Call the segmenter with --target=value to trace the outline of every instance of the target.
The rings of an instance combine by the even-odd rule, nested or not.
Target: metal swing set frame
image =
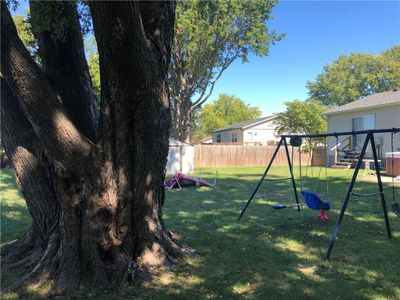
[[[365,197],[380,196],[381,202],[388,238],[392,239],[391,229],[388,216],[388,213],[378,160],[375,141],[374,134],[379,133],[391,133],[393,134],[400,133],[400,128],[390,128],[386,129],[380,129],[344,132],[338,132],[318,134],[292,135],[282,135],[269,163],[246,204],[239,215],[238,220],[240,220],[262,184],[270,169],[282,144],[285,149],[290,175],[291,184],[296,202],[297,209],[300,211],[301,207],[297,190],[296,183],[293,173],[293,166],[290,158],[287,140],[287,138],[309,138],[336,137],[348,135],[348,136],[353,135],[366,134],[366,137],[362,147],[360,155],[358,159],[343,203],[332,234],[324,259],[330,259],[333,248],[347,207],[351,196]],[[377,178],[378,188],[378,193],[364,194],[353,193],[353,188],[369,143],[371,143],[374,164]]]

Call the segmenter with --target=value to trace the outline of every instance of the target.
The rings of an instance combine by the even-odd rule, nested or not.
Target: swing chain
[[[392,130],[391,135],[391,162],[392,180],[392,191],[393,203],[395,200],[395,187],[394,176],[395,178],[394,169],[394,133]]]

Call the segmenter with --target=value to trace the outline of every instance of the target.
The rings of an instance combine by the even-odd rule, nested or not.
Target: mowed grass
[[[1,170],[0,175],[0,188],[1,210],[1,230],[0,239],[1,243],[15,239],[24,233],[31,223],[31,218],[27,209],[25,201],[21,199],[21,196],[16,186],[15,179],[13,173],[9,168],[5,170]]]
[[[314,177],[320,177],[316,190],[325,198],[329,197],[332,207],[330,213],[331,221],[326,224],[316,221],[317,211],[305,209],[301,218],[289,219],[288,216],[297,217],[296,210],[272,210],[271,205],[277,203],[294,203],[289,181],[265,182],[241,221],[236,220],[265,168],[219,168],[218,182],[215,188],[190,188],[179,190],[166,191],[166,201],[163,209],[165,222],[168,228],[177,232],[185,243],[191,245],[198,255],[175,267],[160,272],[156,280],[138,283],[133,287],[123,289],[114,294],[104,291],[90,291],[91,296],[97,299],[118,299],[139,296],[143,299],[347,299],[400,299],[400,219],[390,212],[389,216],[393,232],[393,240],[387,237],[379,198],[351,200],[330,260],[325,262],[323,258],[353,170],[328,170],[329,188],[327,196],[325,188],[325,173],[316,168],[312,169]],[[3,172],[2,189],[2,242],[15,238],[29,226],[28,215],[23,203],[13,190],[11,173]],[[377,191],[376,183],[366,182],[359,178],[354,190],[364,193]],[[275,167],[270,172],[276,178],[289,176],[287,168]],[[211,181],[217,169],[203,169],[203,176]],[[391,185],[385,185],[388,206],[392,201]],[[309,179],[307,188],[313,184]],[[299,170],[295,169],[296,177]],[[311,170],[306,174],[311,176]]]

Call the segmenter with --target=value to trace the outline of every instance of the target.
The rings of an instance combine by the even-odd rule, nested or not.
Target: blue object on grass
[[[330,208],[330,203],[327,201],[322,200],[315,192],[302,190],[301,193],[304,199],[306,204],[310,209],[319,210],[323,209],[324,210],[329,210]]]

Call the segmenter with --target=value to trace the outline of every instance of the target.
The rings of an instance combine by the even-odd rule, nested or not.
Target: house
[[[169,148],[168,159],[166,167],[167,174],[184,173],[186,174],[194,172],[194,146],[186,143],[171,139],[169,141]]]
[[[242,144],[265,145],[275,145],[278,140],[279,142],[279,137],[276,136],[276,126],[273,121],[277,117],[273,115],[271,116],[265,117],[247,121],[239,122],[217,130],[211,132],[212,136],[212,143],[237,143]]]
[[[382,129],[387,128],[400,127],[400,91],[394,90],[375,94],[368,96],[342,106],[323,112],[327,118],[328,126],[328,132],[355,131],[373,129]],[[386,153],[391,151],[391,133],[384,134],[374,134],[378,155],[384,165],[384,158]],[[340,137],[339,142],[342,144],[337,148],[341,149],[345,148],[354,150],[359,153],[367,135],[359,135],[357,136]],[[333,164],[335,155],[331,149],[336,145],[336,138],[329,138],[327,147],[329,163]],[[400,151],[400,134],[394,134],[394,151]],[[372,157],[372,150],[370,144],[366,151],[366,157]]]

